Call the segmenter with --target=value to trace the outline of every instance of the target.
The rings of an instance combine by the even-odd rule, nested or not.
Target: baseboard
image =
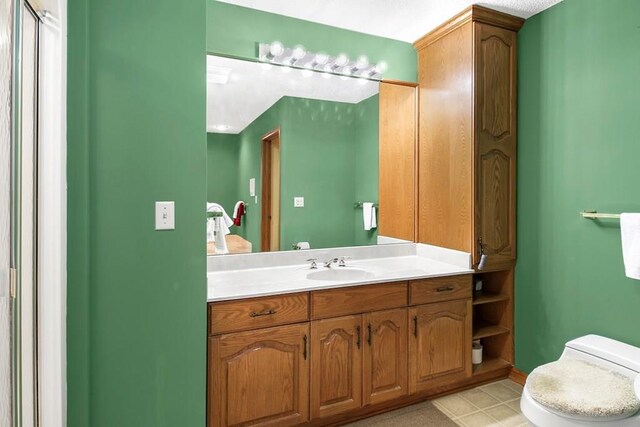
[[[509,375],[509,379],[519,384],[524,386],[526,381],[527,377],[528,374],[522,371],[521,371],[514,367],[512,367],[510,372]]]

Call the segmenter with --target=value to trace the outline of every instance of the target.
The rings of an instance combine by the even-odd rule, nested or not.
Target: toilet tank
[[[613,371],[617,371],[631,377],[637,376],[640,371],[640,348],[636,347],[611,339],[596,335],[586,335],[566,343],[562,357],[571,357],[587,361],[599,365],[604,365]]]

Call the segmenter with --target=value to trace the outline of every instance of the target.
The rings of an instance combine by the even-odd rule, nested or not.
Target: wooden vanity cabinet
[[[209,392],[208,425],[217,427],[249,425],[256,426],[288,426],[301,424],[309,420],[309,327],[308,323],[285,326],[209,337]]]
[[[247,426],[329,425],[376,412],[383,408],[400,407],[427,397],[442,385],[452,388],[469,380],[471,373],[470,349],[471,337],[471,275],[445,277],[321,290],[303,293],[209,303],[208,371],[208,427]],[[289,322],[285,325],[270,326],[274,323]]]
[[[478,265],[482,253],[488,255],[484,270],[510,269],[515,262],[516,116],[517,91],[516,34],[525,20],[479,6],[474,4],[414,43],[418,52],[419,108],[418,169],[418,241],[471,253],[474,265]]]
[[[472,307],[470,299],[466,299],[416,306],[409,309],[409,317],[411,328],[408,350],[409,358],[409,391],[413,393],[429,389],[441,384],[467,378],[471,375],[471,335],[472,331],[471,314]]]

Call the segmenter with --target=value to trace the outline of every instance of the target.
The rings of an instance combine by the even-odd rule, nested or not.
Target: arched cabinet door
[[[375,404],[403,396],[407,394],[407,308],[398,309],[369,313],[364,315],[364,331],[365,343],[363,347],[363,405]]]
[[[478,263],[483,252],[486,256],[485,270],[507,269],[512,267],[516,257],[515,236],[516,148],[516,33],[510,30],[480,23],[475,23],[475,43],[476,61],[475,68],[475,133],[476,149],[475,162],[476,166],[475,183],[475,231],[476,247],[474,253],[474,262]]]
[[[447,302],[443,302],[412,307],[409,311],[409,375],[410,393],[427,389],[437,384],[436,379],[448,379],[455,380],[471,375],[471,363],[470,354],[472,327],[471,322],[471,299]]]
[[[309,325],[301,324],[223,335],[210,338],[209,368],[212,373],[209,379],[209,404],[208,425],[212,427],[243,426],[290,426],[306,422],[309,418]]]
[[[362,403],[362,347],[363,343],[362,328],[362,315],[356,315],[320,320],[311,322],[312,343],[311,348],[312,359],[311,376],[311,415],[313,419],[322,418],[360,408]]]

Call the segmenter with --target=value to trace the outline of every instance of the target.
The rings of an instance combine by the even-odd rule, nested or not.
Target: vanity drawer
[[[471,298],[472,294],[472,275],[464,275],[460,276],[452,276],[410,281],[410,305],[413,305],[460,299]]]
[[[308,292],[295,294],[211,303],[209,305],[209,335],[213,335],[230,332],[255,329],[299,322],[307,321],[309,316],[308,305]]]
[[[312,292],[311,297],[311,311],[313,319],[318,319],[370,312],[380,310],[407,306],[407,282],[397,282],[384,284],[356,286],[356,287],[339,288]]]

